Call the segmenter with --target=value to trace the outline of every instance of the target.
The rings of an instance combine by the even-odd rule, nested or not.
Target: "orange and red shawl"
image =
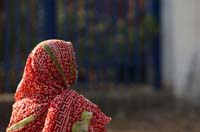
[[[105,125],[112,119],[104,115],[97,106],[73,90],[69,90],[69,86],[73,84],[77,77],[76,70],[76,64],[74,51],[71,43],[60,40],[48,40],[42,42],[35,47],[28,57],[21,82],[19,84],[15,96],[15,101],[9,125],[7,126],[9,127],[26,118],[32,115],[36,116],[34,120],[20,129],[13,131],[16,132],[71,132],[72,126],[74,123],[80,120],[81,113],[85,110],[94,113],[90,123],[89,128],[89,132],[105,132],[106,130]],[[44,46],[47,46],[53,54],[59,66],[56,63],[45,49]]]

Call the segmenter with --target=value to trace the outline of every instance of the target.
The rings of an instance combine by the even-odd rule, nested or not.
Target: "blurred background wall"
[[[158,106],[172,99],[166,98],[166,94],[158,92],[163,90],[162,81],[162,65],[161,67],[162,52],[160,19],[161,7],[161,0],[2,0],[0,3],[0,29],[1,34],[0,39],[0,106],[0,130],[4,131],[9,121],[12,105],[14,101],[13,96],[19,82],[22,76],[27,56],[34,47],[40,42],[44,40],[57,38],[72,42],[75,50],[78,64],[79,78],[75,88],[77,90],[93,101],[107,114],[120,122],[123,118],[128,126],[132,126],[132,123],[126,120],[131,119],[134,111],[145,109],[149,106]],[[112,125],[115,127],[120,125]]]
[[[83,84],[87,84],[92,83],[97,84],[102,83],[107,84],[112,83],[117,84],[122,83],[127,85],[130,84],[149,85],[155,90],[161,89],[162,80],[161,69],[161,54],[160,31],[160,0],[103,0],[99,1],[95,0],[42,0],[44,1],[36,0],[3,0],[1,6],[2,6],[1,11],[1,47],[2,51],[0,55],[1,69],[1,79],[0,88],[1,92],[15,92],[17,85],[21,78],[26,59],[29,53],[35,45],[44,40],[56,38],[68,41],[72,41],[75,49],[79,68],[79,78],[78,83]]]
[[[163,0],[162,24],[162,29],[163,59],[162,58],[163,65],[163,70],[164,80],[163,82],[167,85],[173,86],[175,96],[179,98],[192,99],[192,101],[197,101],[199,97],[200,91],[198,78],[199,78],[199,59],[200,25],[200,21],[199,8],[200,2],[197,0]]]
[[[31,0],[6,0],[1,1],[0,20],[1,35],[0,40],[1,44],[0,63],[0,92],[14,92],[21,77],[27,56],[34,46],[42,40],[53,38],[58,38],[73,42],[76,51],[77,59],[79,66],[79,83],[88,84],[92,82],[96,84],[100,83],[129,84],[137,84],[150,86],[155,90],[161,89],[165,87],[170,87],[176,97],[192,98],[198,98],[199,90],[197,80],[198,76],[199,36],[199,22],[200,17],[198,13],[199,0],[147,0],[149,1],[141,0],[101,0],[103,1],[87,0],[83,1],[79,0],[62,0],[58,1],[52,0],[37,1]]]
[[[77,52],[77,59],[79,66],[79,83],[113,83],[136,84],[149,85],[155,90],[167,87],[173,88],[174,94],[178,97],[194,97],[198,96],[198,88],[192,84],[196,84],[194,78],[198,78],[196,74],[198,56],[199,30],[199,21],[200,17],[198,13],[199,0],[193,0],[189,1],[185,0],[150,0],[146,1],[142,0],[104,0],[102,1],[88,0],[83,1],[79,0],[62,0],[58,1],[50,0],[39,1],[27,0],[5,0],[1,2],[0,20],[1,34],[0,41],[1,41],[0,68],[0,92],[14,92],[21,77],[27,56],[31,50],[36,44],[45,39],[56,38],[72,41]],[[102,74],[106,71],[107,74]]]

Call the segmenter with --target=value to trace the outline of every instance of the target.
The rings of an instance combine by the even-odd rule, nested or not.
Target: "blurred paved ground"
[[[173,108],[175,109],[171,109],[165,110],[167,109],[162,109],[151,111],[146,111],[140,112],[133,117],[136,117],[129,120],[125,119],[119,120],[115,120],[110,124],[109,128],[110,128],[115,132],[124,132],[128,131],[133,132],[200,132],[200,110],[199,108],[195,110],[195,108],[193,109],[188,110],[184,110]]]
[[[94,102],[98,104],[102,110],[113,118],[113,120],[108,126],[109,132],[200,132],[200,108],[196,107],[186,104],[177,105],[170,91],[163,90],[163,91],[154,92],[147,87],[139,88],[133,88],[128,90],[130,91],[114,87],[117,89],[109,89],[104,92],[102,92],[106,90],[97,90],[93,89],[89,93],[83,90],[80,92],[83,94]],[[10,116],[11,108],[13,101],[13,95],[9,94],[1,94],[0,97],[0,132],[5,130],[5,127],[8,121]],[[123,87],[122,85],[117,87]],[[133,87],[132,85],[128,87]]]

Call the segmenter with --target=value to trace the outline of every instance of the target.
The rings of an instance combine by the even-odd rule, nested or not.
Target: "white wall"
[[[172,21],[173,13],[173,0],[163,0],[162,5],[162,38],[163,62],[162,61],[163,67],[163,78],[165,85],[172,85],[173,77],[173,43],[173,25]]]
[[[198,46],[200,35],[199,37],[200,20],[199,22],[200,14],[199,16],[200,10],[198,9],[200,6],[200,0],[163,0],[162,6],[163,6],[162,22],[163,28],[162,37],[163,35],[163,63],[164,81],[167,85],[171,84],[174,88],[174,92],[177,97],[183,97],[192,96],[195,94],[200,96],[200,89],[198,94],[194,93],[193,94],[189,94],[190,91],[193,91],[192,88],[187,87],[188,85],[188,80],[189,74],[191,70],[191,63],[193,56],[194,58],[194,53],[200,46]]]

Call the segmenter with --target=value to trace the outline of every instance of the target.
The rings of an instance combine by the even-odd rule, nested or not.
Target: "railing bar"
[[[9,53],[10,45],[10,10],[9,6],[10,4],[10,0],[6,0],[4,1],[5,3],[5,40],[4,47],[5,45],[4,59],[5,65],[4,63],[5,77],[5,88],[6,92],[10,92],[11,91],[10,86],[10,80],[9,76],[10,66],[10,51]]]

